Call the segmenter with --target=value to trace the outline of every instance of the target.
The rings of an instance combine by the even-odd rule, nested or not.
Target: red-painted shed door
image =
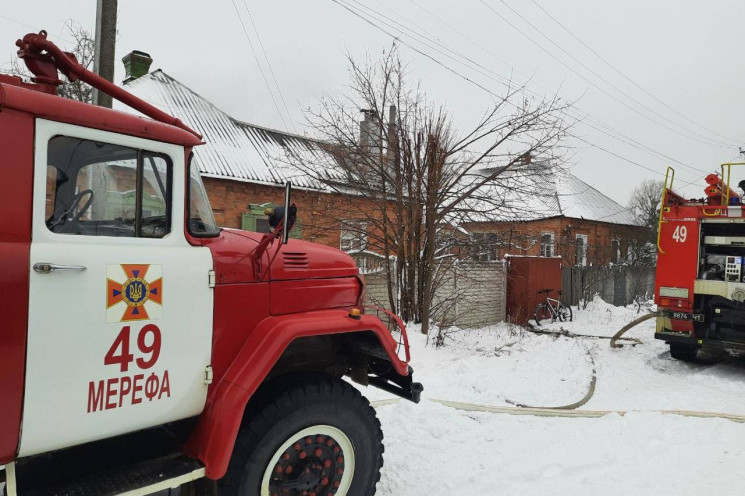
[[[535,306],[544,299],[542,294],[539,299],[537,292],[543,289],[561,290],[561,257],[525,257],[513,256],[508,258],[507,298],[507,314],[511,322],[524,325],[533,317]],[[555,292],[550,296],[557,297]]]

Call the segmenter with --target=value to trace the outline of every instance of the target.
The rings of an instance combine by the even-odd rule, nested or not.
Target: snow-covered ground
[[[422,401],[418,406],[405,401],[377,408],[386,438],[385,463],[377,494],[388,496],[469,495],[690,495],[715,494],[725,496],[745,493],[745,472],[740,468],[745,458],[745,425],[724,419],[701,419],[652,412],[656,410],[691,410],[745,414],[745,360],[729,359],[715,365],[689,364],[673,360],[665,344],[653,338],[654,323],[651,319],[626,334],[641,339],[644,344],[611,350],[608,339],[537,335],[508,325],[451,333],[444,348],[434,349],[414,328],[410,332],[415,378],[426,386]],[[582,410],[632,410],[624,416],[612,413],[601,418],[552,418],[458,411],[433,402],[429,398],[498,406],[511,406],[510,402],[549,407],[573,403],[586,395],[592,375],[593,361],[597,372],[596,392]],[[609,336],[638,316],[634,309],[614,307],[596,299],[583,311],[575,311],[575,322],[543,326],[548,330]],[[372,400],[387,397],[369,388],[365,392]]]

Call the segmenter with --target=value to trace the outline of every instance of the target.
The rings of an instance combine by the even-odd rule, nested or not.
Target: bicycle
[[[537,305],[535,310],[534,319],[537,325],[540,326],[542,321],[550,320],[552,322],[558,320],[561,322],[572,322],[572,312],[571,308],[564,305],[557,299],[549,297],[549,294],[555,290],[551,289],[538,290],[538,294],[545,294],[546,301]],[[562,291],[558,289],[557,294],[561,297]]]

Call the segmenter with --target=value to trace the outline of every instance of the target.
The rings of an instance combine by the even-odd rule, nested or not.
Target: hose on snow
[[[574,410],[586,404],[592,397],[595,391],[597,379],[597,375],[595,362],[589,350],[586,351],[592,365],[592,375],[588,389],[588,390],[582,399],[573,403],[567,405],[548,407],[544,407],[532,406],[515,402],[509,399],[505,399],[506,402],[515,406],[514,407],[541,410]]]
[[[628,340],[634,338],[622,338],[621,336],[629,330],[639,324],[647,320],[660,316],[660,312],[653,312],[642,316],[630,322],[623,327],[611,338],[610,343],[611,348],[620,348],[624,345],[616,343],[618,340],[623,339]],[[640,343],[642,342],[638,340],[634,340]]]

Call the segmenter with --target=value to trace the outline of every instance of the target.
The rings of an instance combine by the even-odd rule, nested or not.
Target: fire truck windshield
[[[188,227],[190,233],[195,236],[200,237],[209,237],[219,235],[219,228],[215,220],[199,170],[198,163],[193,154],[190,156],[189,167],[190,178],[189,185],[189,199],[188,204],[189,212],[188,216],[189,220]]]

